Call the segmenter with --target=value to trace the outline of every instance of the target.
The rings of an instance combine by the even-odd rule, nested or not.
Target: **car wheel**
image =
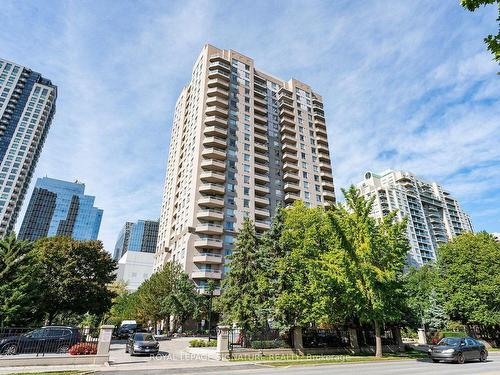
[[[487,353],[485,351],[481,351],[479,360],[482,362],[486,362],[487,358]]]
[[[437,359],[433,359],[431,360],[435,363],[439,363],[441,361]]]
[[[457,356],[457,363],[459,364],[463,364],[465,362],[465,358],[463,354],[464,353],[459,353]]]
[[[57,353],[63,354],[68,352],[69,350],[69,345],[64,344],[64,345],[59,346],[57,350]]]
[[[18,352],[18,348],[16,344],[9,344],[5,346],[3,350],[3,354],[10,355],[16,355]]]

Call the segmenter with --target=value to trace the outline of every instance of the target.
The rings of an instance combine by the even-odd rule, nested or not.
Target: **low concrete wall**
[[[109,359],[109,355],[86,355],[70,356],[63,355],[59,356],[31,357],[18,357],[14,356],[4,357],[0,357],[0,367],[32,366],[46,366],[69,365],[83,365],[94,364],[101,365],[107,363]]]

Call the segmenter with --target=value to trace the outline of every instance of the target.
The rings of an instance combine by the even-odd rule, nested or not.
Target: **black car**
[[[487,360],[488,353],[484,344],[477,340],[470,337],[461,338],[450,337],[444,338],[435,346],[431,346],[428,353],[433,362],[445,361],[454,362],[462,364],[466,361],[477,360],[483,362]]]
[[[130,355],[141,354],[158,354],[159,348],[159,344],[158,342],[151,333],[134,333],[127,341],[125,351],[126,353],[130,353]]]
[[[115,335],[118,339],[128,338],[138,331],[141,331],[142,329],[139,325],[135,324],[123,324],[116,330]]]
[[[0,354],[13,355],[21,353],[66,353],[70,347],[77,343],[81,342],[81,334],[78,328],[66,326],[47,326],[25,333],[19,335],[11,334],[0,338]]]

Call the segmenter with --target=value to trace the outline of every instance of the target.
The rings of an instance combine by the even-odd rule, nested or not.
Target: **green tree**
[[[309,324],[333,322],[337,321],[341,310],[338,306],[340,291],[339,293],[336,275],[331,275],[329,269],[322,260],[331,247],[331,228],[325,211],[321,208],[307,208],[303,202],[296,202],[293,206],[284,210],[285,217],[280,239],[276,242],[274,254],[276,267],[273,276],[276,281],[269,283],[275,286],[276,295],[273,299],[274,310],[273,314],[275,319],[284,327],[303,327]]]
[[[475,233],[465,233],[455,238],[450,242],[439,247],[437,264],[439,273],[440,286],[445,296],[444,308],[452,320],[460,321],[464,325],[500,326],[500,244],[489,234],[485,232]]]
[[[494,55],[494,59],[500,64],[500,0],[461,0],[462,6],[472,12],[473,12],[481,6],[485,6],[491,4],[496,4],[498,11],[498,15],[497,22],[499,22],[499,32],[495,35],[488,35],[484,40],[486,44],[489,51]]]
[[[76,314],[82,315],[86,313],[98,315],[102,315],[111,308],[112,298],[116,295],[108,289],[107,285],[115,280],[116,263],[104,249],[100,241],[77,241],[67,237],[53,237],[36,240],[34,247],[34,255],[36,262],[35,272],[37,280],[37,291],[39,298],[36,308],[45,315],[47,321],[50,325],[56,317],[63,320],[65,316]]]
[[[31,242],[17,240],[15,234],[12,233],[0,241],[0,321],[7,325],[30,324],[35,317],[35,312],[34,310],[36,295],[34,288],[34,280],[32,271],[34,262],[32,251],[33,246]]]
[[[162,302],[164,312],[167,311],[174,317],[174,331],[177,326],[182,325],[189,319],[195,315],[199,297],[194,284],[186,273],[182,271],[177,264],[173,264],[173,273],[171,281],[170,293],[165,298]]]
[[[334,247],[334,251],[325,258],[336,277],[344,283],[346,303],[351,306],[352,310],[362,322],[372,322],[375,328],[376,342],[376,357],[382,357],[381,325],[385,322],[399,321],[404,302],[402,277],[406,256],[410,248],[406,235],[407,220],[399,222],[395,220],[396,213],[391,213],[379,221],[370,216],[374,200],[365,200],[353,185],[349,190],[342,190],[346,200],[345,205],[338,205],[328,212],[334,236],[338,244]]]
[[[245,219],[241,229],[238,234],[233,253],[228,257],[230,260],[230,268],[223,281],[222,286],[222,293],[218,300],[218,306],[223,315],[223,319],[229,323],[237,323],[240,328],[245,332],[251,332],[260,327],[264,324],[266,318],[263,309],[263,302],[258,283],[259,274],[261,273],[261,266],[258,249],[259,243],[253,223],[249,219]]]
[[[431,305],[430,295],[435,291],[438,286],[438,280],[436,268],[431,265],[425,265],[419,268],[411,267],[404,276],[404,288],[407,299],[407,305],[421,327],[424,328],[427,322],[426,317]]]

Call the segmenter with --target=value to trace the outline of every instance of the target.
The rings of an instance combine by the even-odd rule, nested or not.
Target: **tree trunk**
[[[375,356],[378,357],[382,357],[382,342],[381,335],[380,324],[378,320],[375,320],[374,323],[375,328],[376,346],[376,351]]]

